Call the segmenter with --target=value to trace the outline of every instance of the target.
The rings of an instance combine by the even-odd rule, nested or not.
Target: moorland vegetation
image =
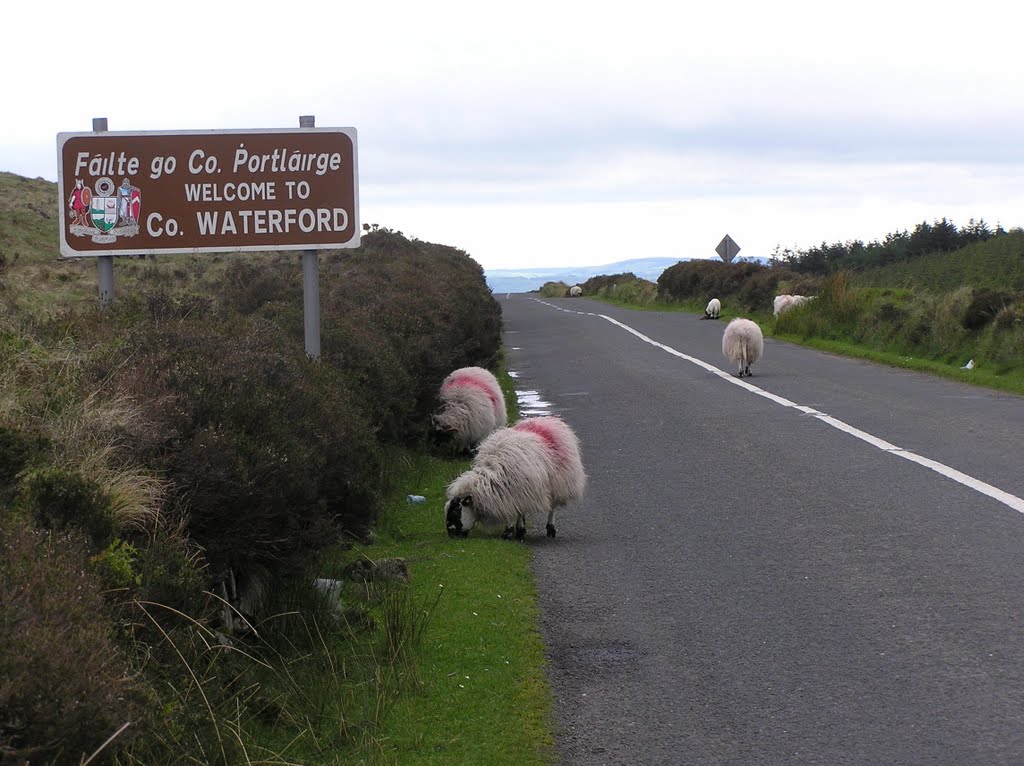
[[[389,715],[405,696],[418,699],[438,678],[426,678],[418,655],[432,626],[451,636],[469,631],[460,615],[434,620],[450,554],[439,515],[382,524],[382,513],[415,484],[435,497],[464,464],[429,448],[430,417],[439,383],[454,368],[475,365],[501,369],[501,315],[479,265],[460,249],[413,240],[385,227],[372,227],[357,249],[321,253],[321,359],[314,363],[303,350],[302,273],[296,253],[115,258],[115,302],[100,310],[94,261],[58,257],[55,184],[0,173],[0,763],[312,763],[394,762],[399,739],[429,757],[463,758],[458,725],[432,721],[433,738]],[[475,674],[477,662],[494,668],[492,686],[458,695],[477,710],[485,697],[527,689],[536,720],[509,742],[522,749],[507,762],[534,760],[547,732],[530,591],[523,552],[508,546],[479,554],[503,564],[489,579],[462,573],[506,596],[495,622],[511,621],[502,658],[483,652],[459,668]],[[433,582],[366,583],[345,575],[351,562],[378,558],[393,550],[414,555]],[[455,685],[446,668],[437,695],[451,694]],[[456,700],[438,714],[468,717]],[[426,659],[447,668],[453,657],[435,652]],[[484,566],[463,555],[459,567]],[[497,731],[510,724],[483,717]]]

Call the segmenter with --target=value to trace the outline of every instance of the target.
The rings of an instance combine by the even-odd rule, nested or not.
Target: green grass
[[[388,712],[371,734],[340,754],[339,764],[548,764],[552,762],[551,699],[544,673],[545,661],[538,625],[536,593],[529,567],[531,547],[476,533],[463,540],[448,539],[444,526],[445,485],[469,465],[468,461],[445,460],[422,455],[407,455],[395,475],[396,492],[387,500],[374,545],[360,546],[345,557],[406,558],[412,575],[402,620],[424,620],[421,639],[413,657],[415,666],[399,694],[386,701]],[[426,504],[407,504],[405,494],[425,495]],[[372,696],[379,692],[367,685],[365,692]]]
[[[973,244],[950,253],[938,253],[857,273],[856,284],[861,286],[884,287],[910,287],[937,292],[952,291],[965,285],[979,288],[984,287],[1024,291],[1024,231],[1015,230],[986,241]]]
[[[771,332],[771,325],[762,324],[762,328],[767,328],[772,337],[808,347],[848,357],[864,359],[889,366],[922,372],[961,382],[1011,393],[1024,394],[1024,375],[1019,371],[1001,374],[982,369],[964,370],[961,365],[905,355],[897,351],[876,349],[845,341],[816,338],[804,338],[791,334]]]

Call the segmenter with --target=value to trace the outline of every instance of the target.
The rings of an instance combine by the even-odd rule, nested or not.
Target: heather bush
[[[1002,311],[1020,299],[1019,295],[1010,291],[987,288],[973,290],[968,304],[962,311],[960,322],[963,327],[968,330],[976,330],[980,329],[993,320]]]
[[[595,295],[608,290],[617,284],[635,282],[638,278],[631,271],[613,275],[601,275],[590,278],[583,283],[581,287],[586,295]]]
[[[380,459],[371,432],[339,374],[332,367],[311,362],[287,334],[265,320],[236,318],[232,323],[179,322],[138,327],[116,381],[152,409],[147,415],[163,438],[147,458],[168,479],[170,498],[189,507],[188,535],[204,548],[215,577],[228,569],[244,571],[257,566],[281,573],[298,570],[317,549],[338,539],[343,530],[361,535],[374,520]]]
[[[0,758],[22,756],[33,763],[76,763],[92,754],[125,723],[137,722],[147,709],[151,693],[130,669],[128,661],[113,638],[109,611],[102,595],[102,584],[92,573],[86,559],[88,544],[74,531],[46,531],[35,529],[11,516],[0,527],[0,738]],[[136,730],[130,726],[92,763],[106,763],[132,741]]]
[[[663,300],[705,302],[713,297],[738,305],[749,311],[769,311],[774,297],[779,291],[779,285],[784,280],[792,281],[796,276],[787,270],[779,268],[771,268],[757,264],[744,262],[729,264],[713,260],[695,260],[677,263],[665,270],[657,281],[660,296]]]
[[[27,468],[32,460],[45,449],[46,441],[42,436],[31,435],[12,425],[7,425],[0,422],[0,506],[11,501],[17,489],[17,483],[20,473]]]
[[[568,297],[570,288],[564,281],[550,281],[543,284],[539,290],[540,297],[555,298]]]
[[[647,280],[636,278],[631,279],[623,278],[617,281],[607,284],[597,288],[595,295],[631,305],[643,306],[652,305],[658,298],[658,289],[656,284]]]
[[[29,472],[20,483],[19,503],[29,511],[36,524],[47,530],[62,531],[75,528],[87,534],[94,547],[103,547],[111,540],[116,529],[114,521],[109,512],[109,502],[96,482],[76,471],[54,467],[45,467]]]
[[[462,251],[450,247],[408,240],[386,229],[364,236],[360,249],[327,259],[322,297],[322,350],[326,361],[350,377],[359,377],[358,389],[366,397],[381,439],[389,443],[423,439],[429,430],[429,413],[437,406],[436,391],[444,377],[454,369],[466,366],[495,367],[499,358],[501,327],[500,307],[487,287],[482,268]]]

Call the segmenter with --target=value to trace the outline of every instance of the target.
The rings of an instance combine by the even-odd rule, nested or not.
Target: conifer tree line
[[[970,219],[967,225],[959,228],[944,217],[931,224],[924,222],[917,224],[912,231],[905,230],[889,234],[881,241],[876,240],[868,243],[858,240],[828,244],[824,242],[806,250],[776,249],[773,256],[777,263],[786,265],[795,272],[807,274],[828,274],[843,270],[864,270],[931,254],[949,252],[1008,233],[998,223],[993,230],[983,219]]]

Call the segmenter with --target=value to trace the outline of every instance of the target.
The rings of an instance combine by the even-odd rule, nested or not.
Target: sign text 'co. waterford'
[[[298,130],[137,133],[62,133],[58,135],[59,189],[61,204],[61,253],[67,257],[135,253],[352,248],[359,245],[356,131],[351,128],[311,128]]]

